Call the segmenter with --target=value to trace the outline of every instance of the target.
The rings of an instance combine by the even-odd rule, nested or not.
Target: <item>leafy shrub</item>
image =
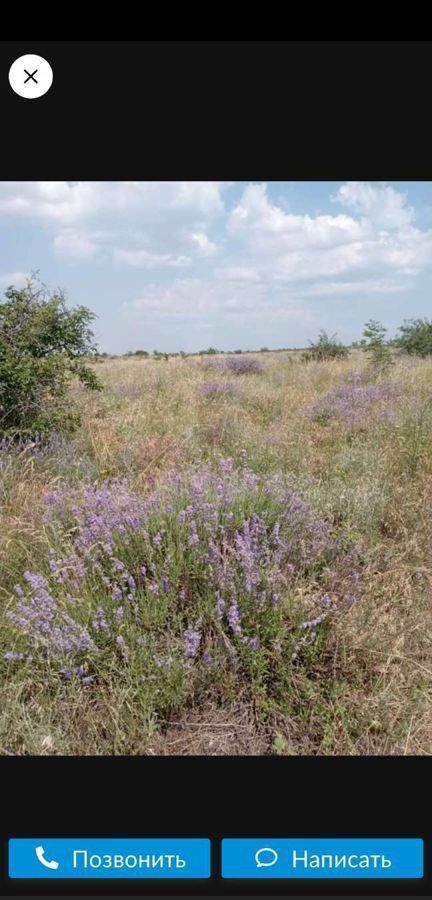
[[[83,359],[94,352],[93,335],[89,327],[94,315],[82,305],[70,310],[66,308],[64,295],[60,290],[50,295],[32,279],[24,289],[8,288],[5,293],[6,301],[0,304],[0,435],[7,436],[15,435],[32,436],[36,433],[59,432],[72,429],[78,423],[78,415],[71,409],[67,388],[71,379],[77,377],[87,388],[100,389],[100,384],[93,371]]]
[[[309,341],[310,345],[310,349],[302,354],[303,361],[323,361],[340,358],[345,358],[348,354],[348,349],[341,343],[336,340],[336,335],[328,336],[325,330],[321,330],[316,342]]]
[[[104,679],[104,672],[116,672],[116,678],[135,671],[135,683],[146,693],[150,709],[161,710],[165,703],[178,701],[204,673],[211,671],[214,685],[225,670],[237,672],[271,692],[285,692],[290,676],[290,664],[316,636],[316,629],[343,601],[352,602],[357,598],[356,547],[317,514],[297,495],[287,477],[259,477],[246,468],[234,469],[232,459],[224,459],[216,472],[207,467],[184,475],[173,474],[161,488],[143,499],[134,494],[124,481],[57,489],[46,498],[46,526],[52,549],[42,573],[26,572],[7,616],[16,628],[19,644],[8,652],[18,661],[30,652],[65,679],[80,679],[85,685]]]
[[[397,344],[408,354],[423,357],[432,355],[432,320],[424,319],[407,320],[399,329],[400,335],[397,340]]]
[[[385,337],[387,330],[381,323],[375,320],[369,320],[364,327],[363,335],[365,340],[362,346],[363,351],[369,354],[370,366],[373,374],[380,374],[393,365],[393,361],[391,353],[391,347],[386,341]]]

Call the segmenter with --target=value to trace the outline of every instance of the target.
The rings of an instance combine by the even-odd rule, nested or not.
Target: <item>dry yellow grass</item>
[[[0,753],[194,753],[429,754],[432,750],[432,418],[431,414],[432,362],[398,360],[387,377],[401,388],[397,421],[389,426],[371,419],[367,426],[351,430],[338,420],[324,426],[303,415],[320,394],[366,366],[362,353],[356,352],[338,362],[301,364],[297,356],[282,352],[259,354],[265,374],[226,377],[238,384],[239,394],[209,398],[200,393],[199,384],[221,377],[206,368],[207,358],[156,360],[112,359],[96,367],[105,389],[98,395],[75,389],[75,399],[82,413],[82,427],[56,457],[39,460],[23,453],[19,458],[4,462],[0,471],[0,599],[4,610],[9,605],[13,588],[26,568],[35,569],[47,546],[42,517],[43,495],[61,481],[97,481],[112,477],[126,477],[138,491],[145,490],[149,479],[162,480],[167,472],[200,460],[215,463],[222,457],[246,458],[255,472],[295,474],[311,502],[328,517],[343,519],[365,548],[364,592],[361,601],[340,617],[329,635],[319,666],[293,677],[291,714],[269,716],[265,731],[256,721],[248,700],[228,706],[226,716],[212,698],[153,731],[125,696],[101,691],[97,702],[84,701],[78,691],[50,696],[38,674],[4,668],[0,720]],[[10,628],[2,623],[3,653],[11,644]],[[204,737],[197,738],[199,723],[205,724]]]

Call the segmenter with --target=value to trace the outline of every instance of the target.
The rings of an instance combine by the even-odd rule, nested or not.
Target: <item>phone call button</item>
[[[13,879],[132,879],[205,879],[210,877],[210,840],[206,838],[145,838],[14,838],[9,841],[9,877]]]

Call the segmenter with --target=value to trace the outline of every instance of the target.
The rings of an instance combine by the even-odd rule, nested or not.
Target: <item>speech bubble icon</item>
[[[265,847],[261,847],[255,854],[255,860],[257,867],[266,867],[273,866],[277,862],[278,858],[278,854],[273,848]]]

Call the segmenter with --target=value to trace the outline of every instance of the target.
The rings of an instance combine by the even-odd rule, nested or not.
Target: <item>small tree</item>
[[[400,334],[396,342],[403,350],[409,354],[424,357],[432,355],[432,320],[424,319],[406,320],[399,330]]]
[[[92,369],[86,364],[85,357],[96,353],[90,324],[95,315],[83,305],[67,310],[64,292],[60,290],[49,293],[33,276],[21,290],[10,286],[5,292],[5,301],[0,304],[0,435],[27,435],[72,429],[79,423],[79,416],[72,407],[68,395],[68,385],[75,376],[88,389],[101,389],[101,385]]]
[[[306,361],[316,360],[317,361],[322,361],[346,357],[348,354],[348,349],[341,343],[336,340],[336,335],[328,336],[325,330],[320,330],[316,343],[309,341],[310,349],[306,351],[302,354],[302,358]]]
[[[387,329],[377,320],[369,320],[365,325],[363,330],[364,342],[362,347],[363,351],[369,354],[369,358],[371,369],[376,374],[382,373],[393,364],[390,346],[386,340]]]

